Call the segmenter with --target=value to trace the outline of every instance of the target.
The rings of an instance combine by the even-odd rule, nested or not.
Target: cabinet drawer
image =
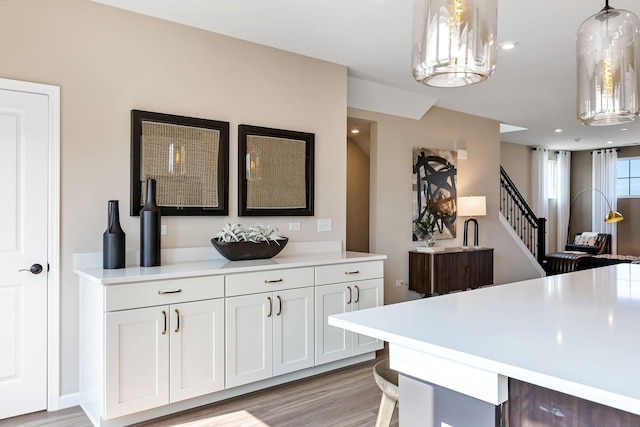
[[[286,289],[313,286],[314,284],[314,272],[312,267],[306,268],[285,269],[247,273],[231,274],[226,276],[225,293],[226,297],[233,296],[275,291]]]
[[[316,281],[316,285],[322,285],[334,283],[350,282],[383,277],[383,261],[371,261],[364,262],[337,264],[324,266],[315,267]]]
[[[113,311],[141,307],[169,304],[224,297],[224,276],[209,276],[190,278],[164,280],[105,286],[105,311]]]

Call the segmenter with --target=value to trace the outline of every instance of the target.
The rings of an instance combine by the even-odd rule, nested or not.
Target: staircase
[[[503,168],[500,166],[500,211],[509,224],[541,266],[544,266],[545,254],[546,218],[538,218],[533,212]]]

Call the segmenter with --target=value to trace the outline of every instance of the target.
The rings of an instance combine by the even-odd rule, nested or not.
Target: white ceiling
[[[628,125],[589,127],[580,124],[576,118],[575,36],[580,23],[604,7],[604,0],[498,0],[498,41],[516,40],[520,45],[513,51],[499,51],[496,72],[487,82],[460,88],[430,88],[415,82],[411,76],[410,63],[413,1],[404,0],[93,0],[101,3],[309,56],[347,66],[350,82],[367,81],[397,89],[400,95],[417,95],[415,99],[404,97],[399,99],[434,101],[437,106],[497,120],[503,123],[529,129],[501,134],[503,141],[558,149],[579,150],[640,144],[640,119]],[[636,0],[610,0],[611,7],[629,10],[640,16],[640,3]],[[562,133],[554,133],[555,128],[564,129]]]

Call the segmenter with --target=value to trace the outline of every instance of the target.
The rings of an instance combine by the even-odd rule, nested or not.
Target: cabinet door
[[[429,295],[433,294],[432,283],[432,266],[431,268],[433,254],[424,253],[413,251],[409,251],[409,289],[424,295]]]
[[[214,299],[170,305],[170,401],[174,402],[224,389],[224,299]]]
[[[104,418],[108,419],[164,405],[169,403],[169,306],[161,306],[105,313],[105,405]]]
[[[358,282],[352,284],[354,291],[354,301],[353,310],[359,310],[377,307],[383,305],[384,285],[383,279],[374,279]],[[357,355],[378,350],[383,348],[383,341],[365,335],[353,333],[353,349],[352,354]]]
[[[274,292],[273,340],[273,352],[274,362],[273,371],[274,375],[279,375],[294,371],[312,367],[314,363],[314,291],[312,287],[303,288]]]
[[[351,332],[328,324],[328,315],[337,314],[351,311],[351,307],[353,303],[353,288],[347,284],[342,283],[330,285],[318,286],[315,289],[315,364],[318,365],[349,357],[351,356]]]
[[[227,388],[249,383],[271,377],[273,372],[272,349],[272,319],[275,312],[274,307],[272,293],[263,293],[226,298],[226,384]]]
[[[487,248],[482,248],[468,253],[469,275],[465,284],[467,287],[476,288],[493,283],[493,249]]]

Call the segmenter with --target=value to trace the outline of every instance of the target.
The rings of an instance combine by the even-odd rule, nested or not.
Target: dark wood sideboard
[[[447,248],[443,251],[435,252],[421,252],[414,250],[409,252],[409,289],[418,292],[425,297],[474,288],[486,285],[493,284],[493,248],[482,248],[477,249]]]

